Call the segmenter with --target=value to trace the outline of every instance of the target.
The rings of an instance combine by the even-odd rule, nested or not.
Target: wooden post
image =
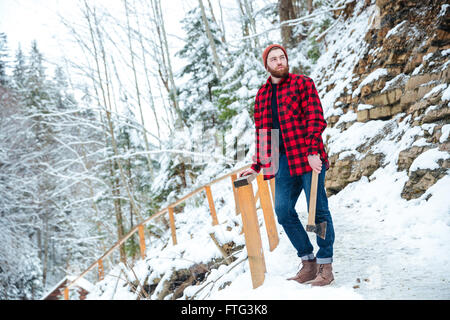
[[[69,289],[67,286],[64,290],[64,300],[69,300]]]
[[[279,242],[279,239],[277,231],[272,203],[270,198],[270,194],[268,186],[262,174],[257,176],[258,192],[260,196],[260,201],[261,207],[263,211],[264,218],[269,244],[270,251],[273,251],[277,246]]]
[[[146,249],[145,242],[144,227],[141,223],[138,227],[138,230],[140,242],[140,251],[142,259],[145,259],[146,255],[145,253]]]
[[[273,203],[275,206],[275,178],[273,178],[269,180],[270,184],[270,186],[272,197]]]
[[[261,239],[258,220],[252,186],[251,182],[242,186],[236,185],[240,179],[235,181],[235,186],[238,187],[238,191],[239,205],[241,209],[241,214],[243,222],[246,245],[252,280],[253,288],[256,288],[263,284],[265,277],[266,268]]]
[[[210,186],[205,186],[205,189],[209,205],[212,218],[212,225],[218,225],[218,222],[215,208],[211,190]]]
[[[102,281],[104,278],[104,268],[103,263],[101,259],[99,259],[98,262],[98,267],[99,277],[99,281]]]
[[[169,207],[168,209],[170,222],[171,231],[173,243],[173,245],[176,245],[177,243],[176,235],[175,222],[174,215],[174,211],[173,207]]]
[[[257,203],[259,198],[260,198],[259,189],[254,193],[254,199],[255,207]]]
[[[233,174],[231,175],[232,187],[235,202],[236,214],[237,215],[239,215],[240,211],[238,197],[237,190],[234,186],[234,182],[237,178],[237,174]]]

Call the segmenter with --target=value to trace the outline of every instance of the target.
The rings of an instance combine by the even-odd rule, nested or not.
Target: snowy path
[[[301,285],[284,279],[296,273],[300,262],[284,232],[279,225],[280,243],[274,252],[269,252],[264,227],[261,227],[267,271],[265,282],[260,288],[249,290],[252,285],[248,271],[237,277],[229,287],[208,297],[214,299],[411,299],[450,299],[449,265],[450,239],[449,201],[446,196],[450,179],[447,175],[427,192],[433,194],[429,201],[421,200],[405,201],[398,196],[404,182],[405,174],[381,169],[375,181],[369,182],[366,178],[351,185],[329,200],[333,218],[336,236],[333,268],[336,280],[332,286],[320,288],[312,288],[308,285]],[[296,207],[302,222],[307,222],[306,203],[303,193]],[[315,236],[311,235],[310,240],[316,248]]]
[[[441,224],[441,228],[433,228],[432,212],[426,212],[430,208],[417,206],[415,211],[407,208],[398,208],[394,202],[393,210],[387,209],[380,198],[378,202],[368,203],[356,202],[355,208],[340,208],[340,212],[336,214],[335,222],[337,231],[340,235],[337,239],[335,247],[337,252],[335,267],[339,283],[360,285],[355,291],[361,294],[368,299],[450,299],[450,292],[448,246],[449,235],[440,231],[449,227],[448,212],[447,219],[437,219],[434,223]],[[357,277],[362,282],[356,283]],[[442,187],[446,181],[441,181]],[[409,213],[409,219],[405,219]],[[346,196],[342,193],[340,197]],[[439,201],[444,199],[435,199]]]

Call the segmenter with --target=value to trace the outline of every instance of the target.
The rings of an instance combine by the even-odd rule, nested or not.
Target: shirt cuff
[[[254,163],[251,165],[251,169],[252,169],[257,173],[259,173],[261,168],[261,166],[256,163]]]

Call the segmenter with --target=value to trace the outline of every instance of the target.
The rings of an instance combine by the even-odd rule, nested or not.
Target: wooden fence
[[[212,225],[217,225],[218,221],[212,194],[211,189],[212,185],[228,178],[231,178],[236,210],[236,214],[241,214],[245,239],[253,285],[253,289],[259,286],[264,282],[264,274],[266,270],[258,220],[256,210],[256,203],[259,198],[264,217],[265,224],[269,242],[270,251],[274,250],[279,242],[273,210],[272,199],[274,203],[275,189],[274,179],[269,181],[272,197],[271,199],[268,185],[262,174],[255,176],[248,177],[247,181],[243,183],[238,181],[237,174],[241,171],[250,167],[249,165],[231,172],[214,180],[207,184],[196,189],[145,220],[133,228],[130,232],[117,242],[98,259],[76,278],[65,287],[64,292],[64,299],[69,300],[69,289],[80,279],[97,266],[99,281],[104,279],[104,270],[103,261],[108,257],[127,240],[138,231],[141,258],[144,259],[146,251],[144,229],[145,225],[151,221],[167,213],[169,217],[172,241],[175,246],[177,244],[176,227],[176,221],[174,213],[174,208],[186,200],[199,193],[205,191],[209,206],[212,221]],[[256,177],[258,189],[255,195],[253,191],[252,180]]]

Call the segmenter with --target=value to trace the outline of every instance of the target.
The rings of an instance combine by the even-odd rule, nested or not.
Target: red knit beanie
[[[281,49],[284,53],[286,57],[286,60],[288,60],[288,56],[286,51],[284,47],[278,44],[271,44],[273,45],[269,45],[264,51],[262,56],[263,58],[264,67],[267,69],[267,57],[272,48],[277,48]]]

